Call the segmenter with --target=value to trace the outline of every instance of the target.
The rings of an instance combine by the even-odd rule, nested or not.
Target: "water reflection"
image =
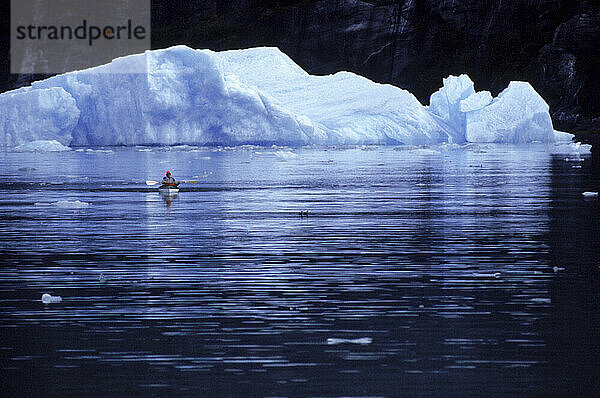
[[[111,155],[94,154],[94,169],[80,167],[88,153],[67,153],[62,161],[83,174],[67,185],[45,185],[55,167],[51,158],[35,160],[24,154],[5,154],[1,161],[8,166],[29,165],[25,186],[0,203],[0,241],[6,264],[0,271],[0,287],[6,300],[2,323],[2,366],[14,396],[27,387],[55,395],[230,395],[369,396],[430,395],[477,396],[536,395],[542,392],[563,391],[578,379],[575,371],[564,373],[561,358],[584,363],[577,371],[598,369],[598,360],[583,347],[584,331],[566,345],[567,336],[579,325],[593,336],[590,320],[598,319],[598,310],[591,305],[585,306],[587,316],[564,318],[572,301],[583,303],[599,291],[593,268],[599,258],[591,248],[598,240],[596,202],[582,207],[578,191],[591,167],[584,161],[581,169],[563,168],[564,161],[541,150],[496,147],[473,152],[462,150],[395,151],[388,148],[297,150],[297,156],[284,159],[267,150],[174,152],[115,149]],[[169,201],[143,185],[143,179],[159,174],[166,165],[182,176],[207,176]],[[44,306],[38,299],[43,291],[64,297],[60,304]],[[120,182],[105,179],[116,160],[123,166]],[[89,206],[74,208],[57,207],[58,200],[87,202]],[[584,279],[577,264],[585,258],[589,267]],[[58,385],[36,375],[62,379]],[[93,374],[94,386],[80,381]],[[300,210],[310,210],[310,217],[298,217]],[[580,233],[568,234],[577,222]],[[573,300],[573,285],[580,290]]]
[[[160,193],[160,194],[168,209],[169,207],[170,209],[172,202],[176,200],[178,196],[178,193]]]

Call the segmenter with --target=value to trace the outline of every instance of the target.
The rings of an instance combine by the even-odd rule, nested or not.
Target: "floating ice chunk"
[[[364,345],[371,344],[372,342],[372,338],[368,337],[364,337],[362,338],[352,339],[332,338],[328,338],[326,342],[327,342],[328,345],[347,344],[359,344]]]
[[[574,154],[578,155],[585,154],[590,154],[592,146],[587,144],[583,144],[579,142],[568,142],[559,142],[555,143],[554,147],[551,149],[552,153],[559,154]],[[581,159],[575,161],[583,161],[583,159],[577,157],[575,158],[566,158],[565,161],[571,161],[571,159]]]
[[[466,124],[465,137],[468,142],[524,143],[536,141],[543,142],[553,142],[555,138],[549,111],[549,107],[529,83],[513,81],[493,102],[484,108],[466,113]]]
[[[71,148],[62,144],[55,140],[36,140],[17,146],[14,151],[21,152],[53,152],[70,151]]]
[[[419,155],[439,155],[442,153],[438,151],[430,148],[415,148],[417,149],[410,150],[409,153]]]
[[[44,304],[57,303],[61,302],[62,301],[62,297],[60,296],[53,296],[47,293],[44,293],[41,298],[41,300]]]
[[[278,151],[274,152],[275,156],[282,160],[288,160],[292,159],[297,158],[298,155],[295,153],[291,151]]]
[[[570,142],[574,139],[575,135],[570,133],[554,130],[554,137],[556,142]]]
[[[493,101],[493,97],[489,91],[481,91],[472,94],[465,99],[460,101],[459,106],[460,112],[468,112],[478,110],[488,105]]]
[[[56,202],[53,204],[57,207],[62,208],[83,208],[87,207],[91,204],[90,203],[77,200],[73,201],[63,200]]]
[[[486,151],[490,149],[490,147],[486,145],[482,145],[474,143],[469,143],[462,146],[463,149],[470,152],[481,153],[483,153],[488,152]]]
[[[582,193],[582,196],[587,197],[598,197],[598,192],[587,191]]]
[[[114,152],[113,150],[109,149],[91,149],[89,148],[84,151],[88,154],[113,154]]]
[[[583,162],[586,160],[584,159],[579,157],[571,158],[568,157],[564,159],[566,163],[567,162]]]

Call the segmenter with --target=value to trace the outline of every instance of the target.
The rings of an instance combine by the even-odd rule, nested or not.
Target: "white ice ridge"
[[[472,81],[465,75],[444,79],[444,87],[432,95],[430,107],[425,107],[410,93],[395,86],[379,84],[347,71],[325,76],[314,76],[307,73],[277,48],[256,48],[218,52],[176,46],[115,59],[111,63],[81,71],[72,72],[35,82],[31,86],[0,94],[0,146],[17,146],[33,141],[55,141],[63,145],[79,146],[98,145],[167,145],[182,144],[205,145],[241,145],[245,144],[297,146],[301,145],[382,144],[428,145],[449,142],[523,142],[536,141],[553,142],[555,138],[547,105],[528,83],[514,82],[494,100],[488,92],[475,93]],[[110,73],[111,70],[125,70],[141,61],[147,63],[147,73]]]

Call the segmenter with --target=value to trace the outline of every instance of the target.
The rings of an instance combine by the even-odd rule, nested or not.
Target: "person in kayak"
[[[165,176],[162,181],[162,186],[159,188],[165,188],[169,187],[170,188],[177,188],[180,183],[180,181],[178,181],[171,176],[171,172],[167,171]]]

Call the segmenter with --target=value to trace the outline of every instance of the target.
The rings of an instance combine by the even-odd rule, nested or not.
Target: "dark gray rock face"
[[[584,3],[577,14],[557,27],[552,42],[544,46],[538,54],[535,64],[535,76],[541,90],[547,97],[552,109],[552,113],[556,124],[570,126],[577,125],[581,128],[600,130],[600,98],[598,94],[600,89],[600,6],[591,7]]]
[[[382,83],[392,83],[413,92],[423,103],[428,104],[429,95],[440,87],[442,78],[450,74],[468,73],[479,89],[486,89],[496,93],[505,88],[510,80],[528,80],[550,104],[555,127],[568,130],[585,129],[600,130],[599,74],[600,66],[600,1],[552,0],[297,0],[210,0],[202,1],[180,0],[152,0],[152,47],[160,48],[175,44],[186,44],[196,48],[228,49],[264,45],[278,46],[310,73],[327,74],[342,70],[350,70]],[[4,70],[2,90],[22,84],[36,76],[18,77],[7,75],[7,66],[0,64]]]

